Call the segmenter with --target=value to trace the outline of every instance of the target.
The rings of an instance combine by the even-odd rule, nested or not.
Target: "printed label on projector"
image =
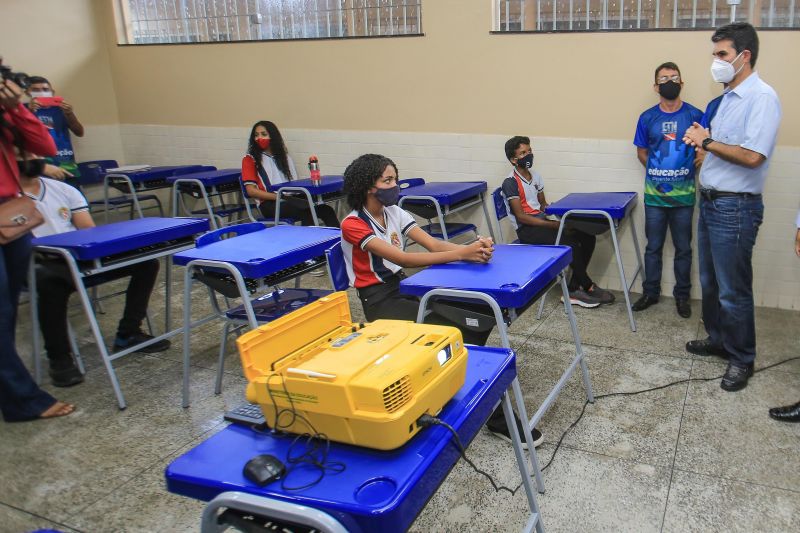
[[[479,322],[478,319],[472,318],[466,318],[466,325],[468,326],[477,327],[479,326]]]

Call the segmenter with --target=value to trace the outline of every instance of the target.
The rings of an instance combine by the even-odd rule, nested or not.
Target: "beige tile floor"
[[[717,381],[685,383],[641,395],[601,399],[588,407],[582,420],[567,436],[544,476],[548,491],[539,499],[547,532],[800,531],[800,424],[782,424],[768,419],[767,408],[800,400],[800,360],[757,374],[744,392],[722,392]],[[77,329],[88,370],[85,383],[70,389],[45,388],[78,405],[78,413],[63,419],[21,424],[0,424],[0,532],[20,532],[44,528],[88,532],[198,531],[202,503],[166,492],[162,473],[171,460],[225,426],[223,411],[241,403],[245,384],[233,341],[229,342],[223,393],[217,397],[212,391],[221,326],[213,323],[194,332],[190,409],[180,408],[181,337],[174,338],[171,350],[157,355],[132,354],[115,364],[129,407],[119,412],[84,318],[75,310],[72,321]],[[678,318],[672,299],[664,298],[661,303],[637,315],[638,333],[630,332],[622,304],[577,313],[596,393],[639,390],[685,379],[717,376],[725,370],[723,362],[689,356],[682,344],[703,334],[696,301],[692,320]],[[412,531],[518,531],[527,518],[524,494],[495,493],[485,480],[460,461],[413,525]],[[512,343],[518,354],[518,371],[531,413],[555,381],[573,350],[565,317],[551,295],[544,318],[537,322],[532,309],[511,327]],[[796,332],[800,326],[800,312],[757,309],[759,366],[800,355]],[[510,446],[482,429],[468,449],[468,456],[503,484],[515,487],[520,481]],[[543,465],[551,459],[556,441],[580,413],[586,397],[576,376],[541,423],[546,442],[538,451]],[[27,305],[22,305],[18,329],[18,350],[28,359],[31,339]],[[107,302],[100,320],[111,340],[121,307],[120,300]],[[163,325],[163,283],[153,296],[154,318]],[[205,310],[204,293],[198,288],[193,306],[196,317]],[[180,292],[173,296],[173,312],[180,312]],[[321,284],[323,278],[305,277],[305,285]]]

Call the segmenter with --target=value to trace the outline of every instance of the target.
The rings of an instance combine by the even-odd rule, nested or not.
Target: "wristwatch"
[[[710,143],[715,142],[713,138],[709,137],[702,141],[702,148],[705,150],[709,149],[707,148]]]

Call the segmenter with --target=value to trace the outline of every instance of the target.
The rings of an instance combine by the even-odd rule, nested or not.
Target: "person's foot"
[[[738,391],[744,389],[747,385],[749,379],[753,374],[753,366],[751,365],[744,367],[739,366],[729,363],[720,385],[723,390],[730,392]]]
[[[602,304],[610,304],[614,302],[615,298],[614,294],[607,290],[599,287],[595,284],[592,285],[586,292],[591,296],[596,299]]]
[[[496,436],[510,443],[512,440],[506,423],[504,418],[500,419],[490,419],[486,426],[489,431]],[[523,450],[528,450],[527,442],[525,436],[525,427],[515,413],[514,417],[520,437]],[[531,432],[532,441],[535,448],[544,442],[542,433],[535,427]]]
[[[600,301],[581,289],[577,289],[569,292],[570,300],[571,304],[586,308],[593,308],[598,307],[601,303]]]
[[[800,422],[800,402],[795,403],[795,404],[782,407],[778,407],[769,409],[769,416],[776,420],[784,422]]]
[[[678,315],[682,317],[687,319],[691,317],[691,306],[688,299],[676,299],[676,307]]]
[[[154,337],[143,332],[140,331],[129,336],[123,336],[118,333],[114,342],[114,351],[120,351],[132,346],[154,338]],[[157,353],[165,351],[170,348],[171,344],[169,340],[163,338],[162,340],[136,350],[137,353]]]
[[[75,411],[75,405],[60,401],[56,401],[55,403],[39,415],[39,419],[44,419],[55,418],[69,415]]]
[[[79,384],[84,381],[84,377],[71,357],[64,360],[50,361],[49,375],[53,386],[58,387],[71,387]]]
[[[642,311],[659,302],[659,297],[653,297],[645,294],[636,301],[631,307],[633,311]]]
[[[713,344],[709,338],[706,339],[689,341],[685,346],[686,351],[693,354],[706,357],[709,356],[716,356],[727,360],[730,356],[730,354],[724,347]]]

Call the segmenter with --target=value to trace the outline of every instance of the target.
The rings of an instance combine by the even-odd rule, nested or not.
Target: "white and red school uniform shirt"
[[[409,213],[397,206],[385,206],[384,213],[387,227],[384,227],[364,209],[352,211],[341,223],[342,241],[342,249],[351,286],[362,288],[381,283],[387,278],[399,271],[403,268],[364,249],[372,239],[381,239],[401,250],[405,250],[408,232],[418,224]]]
[[[268,188],[289,181],[298,179],[296,168],[292,159],[287,153],[287,159],[289,170],[291,175],[287,177],[278,167],[273,157],[263,152],[260,160],[263,173],[258,169],[254,159],[249,153],[245,155],[242,160],[242,181],[246,187],[248,183],[255,184],[261,191],[268,191]],[[260,200],[256,199],[257,204],[260,204]]]
[[[535,216],[541,214],[541,205],[538,200],[538,194],[544,191],[543,181],[541,177],[538,173],[531,171],[531,180],[526,180],[515,168],[510,175],[505,179],[502,185],[502,193],[509,217],[517,230],[520,226],[514,216],[509,201],[514,198],[518,198],[524,213]]]

